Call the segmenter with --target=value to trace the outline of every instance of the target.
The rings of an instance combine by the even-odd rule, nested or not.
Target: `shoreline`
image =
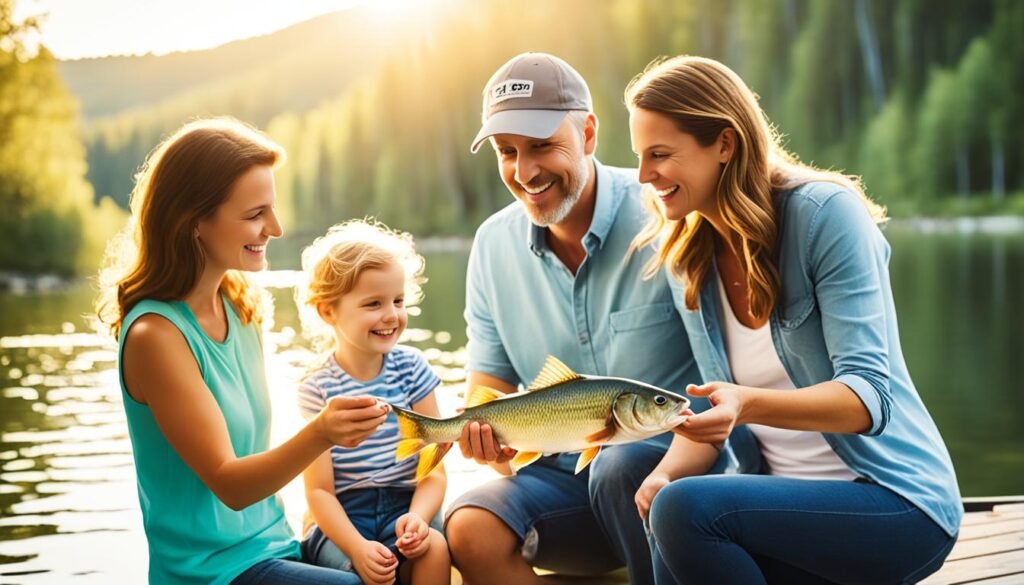
[[[1024,216],[1001,216],[997,215],[945,218],[923,216],[891,219],[883,226],[883,230],[911,231],[925,234],[1002,235],[1024,235]],[[88,278],[87,276],[65,277],[50,273],[38,274],[29,274],[0,270],[0,293],[20,295],[59,292],[81,283]],[[464,236],[428,236],[417,238],[417,251],[426,254],[437,254],[467,252],[472,244],[472,237]],[[275,270],[272,272],[288,272],[288,270]]]
[[[888,223],[888,227],[927,233],[989,234],[998,235],[1024,233],[1024,216],[998,216],[977,216],[944,218],[923,216],[891,219]]]

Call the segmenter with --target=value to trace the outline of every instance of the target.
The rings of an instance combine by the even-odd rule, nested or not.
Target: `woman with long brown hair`
[[[332,401],[298,433],[280,445],[269,449],[270,407],[260,332],[262,296],[242,273],[264,269],[267,242],[283,234],[275,211],[274,168],[283,162],[283,149],[255,130],[231,118],[191,122],[161,143],[150,155],[138,177],[131,201],[131,220],[125,231],[111,244],[101,277],[100,318],[119,339],[119,375],[136,468],[140,501],[149,548],[149,581],[162,584],[189,583],[327,583],[347,585],[360,582],[354,575],[301,563],[299,545],[287,524],[277,492],[334,444],[353,447],[373,433],[386,417],[387,406],[370,397],[343,397]]]
[[[672,447],[636,493],[637,508],[649,521],[658,584],[857,583],[911,583],[938,569],[955,541],[962,512],[953,466],[940,434],[918,395],[903,360],[887,269],[890,247],[876,225],[885,212],[867,198],[856,179],[802,164],[784,150],[750,89],[732,70],[714,60],[683,56],[655,63],[631,82],[625,93],[632,143],[640,159],[639,175],[654,209],[654,220],[633,245],[659,244],[652,272],[664,267],[671,273],[676,301],[705,384],[687,388],[691,394],[708,398],[713,406],[678,426]],[[703,476],[725,444],[737,458],[744,474]]]

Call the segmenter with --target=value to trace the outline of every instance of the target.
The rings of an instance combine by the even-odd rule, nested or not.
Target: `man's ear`
[[[736,150],[737,138],[734,128],[724,128],[719,136],[720,148],[720,163],[723,164],[728,163]]]
[[[335,316],[336,312],[334,304],[325,302],[320,302],[315,306],[320,317],[327,323],[331,325],[335,325]]]
[[[584,155],[593,155],[597,148],[598,140],[597,141],[599,123],[595,114],[590,111],[585,122],[583,131],[584,143]]]

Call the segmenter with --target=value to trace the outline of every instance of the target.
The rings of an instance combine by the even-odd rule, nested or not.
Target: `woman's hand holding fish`
[[[357,548],[352,558],[353,568],[365,584],[372,585],[390,585],[395,582],[397,563],[397,557],[381,542],[365,540],[356,547]]]
[[[464,425],[459,440],[459,445],[464,457],[471,458],[479,464],[495,463],[500,464],[506,463],[516,456],[517,451],[509,447],[502,447],[495,437],[490,425],[480,423],[476,421],[472,421]]]
[[[429,548],[430,544],[428,524],[415,512],[409,512],[399,517],[396,523],[396,547],[407,559],[414,559],[425,553]]]
[[[696,442],[714,444],[718,449],[726,441],[732,430],[739,422],[743,407],[743,396],[742,387],[722,382],[711,382],[699,386],[690,384],[685,391],[692,396],[707,397],[713,407],[703,412],[690,416],[682,423],[673,429],[674,432]]]
[[[316,428],[320,436],[334,444],[349,448],[355,447],[375,432],[384,421],[390,409],[389,405],[369,396],[336,396],[329,400],[316,419]]]
[[[635,503],[639,512],[641,519],[645,519],[653,501],[658,492],[670,482],[669,474],[655,470],[643,482],[635,495]]]

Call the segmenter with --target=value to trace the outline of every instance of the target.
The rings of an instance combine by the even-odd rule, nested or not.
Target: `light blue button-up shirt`
[[[487,219],[477,231],[469,259],[465,316],[468,328],[468,369],[497,377],[513,384],[528,385],[541,369],[547,355],[553,355],[580,373],[632,378],[683,394],[688,383],[700,383],[684,327],[674,308],[667,276],[661,271],[651,281],[642,279],[643,268],[654,252],[650,249],[640,250],[626,258],[629,245],[648,219],[641,204],[635,170],[606,167],[596,162],[596,203],[591,226],[582,241],[587,255],[574,276],[545,243],[546,228],[533,225],[519,201],[512,204]],[[706,407],[706,400],[697,400],[693,408],[698,411]]]
[[[919,507],[951,535],[957,533],[963,510],[951,459],[942,439],[913,384],[903,358],[888,273],[890,246],[870,217],[859,196],[833,183],[813,182],[783,194],[780,200],[780,296],[769,320],[774,346],[791,380],[799,388],[831,380],[845,384],[861,399],[871,417],[871,427],[863,434],[822,434],[837,455],[857,474],[890,489]],[[722,337],[722,307],[719,301],[715,264],[700,293],[698,310],[685,309],[684,284],[673,278],[670,285],[688,331],[695,356],[705,380],[733,381]],[[748,428],[737,427],[728,441],[744,472],[761,468],[760,450]]]

